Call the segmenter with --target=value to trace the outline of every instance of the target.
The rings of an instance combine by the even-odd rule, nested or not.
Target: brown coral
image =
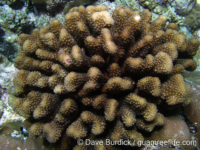
[[[164,124],[165,120],[164,116],[162,114],[158,113],[153,121],[154,122],[148,122],[142,119],[138,119],[136,123],[137,127],[144,130],[148,132],[151,132],[154,128],[156,126],[162,126]]]
[[[161,91],[161,97],[164,99],[166,99],[166,103],[169,105],[172,105],[182,103],[187,99],[187,89],[184,81],[182,75],[178,74],[177,74],[173,76],[169,79],[169,80],[162,84]]]
[[[192,39],[187,41],[184,35],[177,32],[177,26],[171,23],[165,31],[166,17],[161,16],[152,23],[151,18],[152,14],[147,10],[140,12],[131,10],[122,6],[117,7],[113,13],[113,18],[108,12],[107,6],[89,6],[86,8],[81,6],[71,9],[65,17],[65,23],[61,24],[58,20],[51,21],[50,25],[34,30],[31,35],[24,34],[20,35],[18,41],[21,47],[19,55],[15,60],[15,67],[20,69],[14,81],[16,88],[16,96],[19,98],[14,102],[13,107],[16,112],[30,120],[29,131],[33,136],[42,136],[47,139],[49,143],[61,144],[57,148],[66,147],[65,139],[70,139],[74,141],[69,144],[71,149],[92,148],[100,148],[112,149],[117,146],[102,145],[88,146],[84,144],[81,146],[76,145],[76,140],[81,138],[90,139],[97,141],[108,138],[114,141],[122,139],[131,140],[130,146],[136,146],[133,141],[144,140],[143,136],[140,131],[152,132],[156,126],[162,126],[164,123],[164,115],[160,114],[165,110],[166,102],[171,108],[184,106],[189,103],[189,90],[185,84],[182,76],[184,69],[192,71],[196,68],[195,62],[191,57],[195,54],[199,43]]]
[[[140,79],[137,84],[138,89],[146,91],[150,93],[154,96],[160,96],[161,92],[161,84],[159,78],[155,77],[153,77],[147,76],[147,77]]]

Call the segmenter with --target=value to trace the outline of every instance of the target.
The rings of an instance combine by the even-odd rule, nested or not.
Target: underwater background
[[[199,149],[200,143],[200,25],[200,0],[75,0],[0,0],[0,150],[49,150],[53,149],[57,150],[88,149],[93,150],[101,149],[105,150],[116,149],[136,149],[141,150],[174,149],[191,150]],[[162,144],[163,140],[168,144]]]

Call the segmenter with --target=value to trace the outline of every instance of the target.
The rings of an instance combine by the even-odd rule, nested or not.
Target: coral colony
[[[65,23],[61,24],[57,19],[50,22],[49,26],[45,26],[40,29],[34,29],[31,35],[21,34],[17,40],[20,46],[18,55],[15,60],[15,67],[20,70],[14,80],[15,88],[14,94],[18,97],[14,102],[13,107],[15,111],[26,118],[24,124],[28,129],[30,136],[43,136],[50,143],[59,143],[57,148],[64,149],[83,149],[87,148],[87,144],[77,145],[77,139],[105,140],[110,139],[111,141],[126,140],[130,140],[130,146],[137,146],[137,141],[143,141],[144,137],[143,133],[148,133],[152,132],[156,126],[162,126],[165,122],[164,112],[177,107],[187,105],[190,101],[190,91],[184,81],[184,70],[195,71],[197,64],[192,58],[196,53],[200,44],[196,39],[187,40],[183,33],[178,33],[178,26],[172,22],[166,27],[166,17],[161,15],[156,21],[151,21],[152,15],[148,10],[144,10],[142,13],[120,6],[115,9],[112,18],[106,6],[100,5],[99,6],[77,7],[72,8],[65,17]],[[117,147],[117,145],[104,145],[93,145],[93,148],[112,149]]]

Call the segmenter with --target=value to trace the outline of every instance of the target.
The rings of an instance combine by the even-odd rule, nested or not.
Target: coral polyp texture
[[[167,20],[165,16],[161,16],[155,21],[151,21],[152,14],[146,9],[141,13],[122,6],[117,7],[111,17],[106,6],[98,5],[100,6],[76,7],[71,9],[65,17],[65,23],[61,24],[58,20],[53,20],[50,24],[39,29],[34,29],[31,35],[23,34],[19,36],[18,42],[20,46],[19,53],[15,60],[15,67],[20,70],[14,80],[15,88],[14,94],[18,97],[13,104],[14,110],[27,119],[25,123],[29,130],[30,136],[42,136],[47,139],[49,143],[60,143],[58,147],[61,149],[80,149],[87,148],[87,144],[77,145],[76,139],[89,139],[98,141],[108,139],[115,141],[122,139],[131,141],[129,146],[138,146],[134,141],[144,140],[143,132],[152,132],[158,126],[163,126],[165,122],[164,112],[169,108],[182,107],[186,105],[190,102],[190,92],[184,81],[184,70],[195,71],[197,64],[192,58],[196,53],[200,44],[196,39],[191,39],[187,41],[185,35],[177,32],[178,26],[174,24],[165,25]],[[94,145],[94,149],[112,149],[117,146],[105,145]]]

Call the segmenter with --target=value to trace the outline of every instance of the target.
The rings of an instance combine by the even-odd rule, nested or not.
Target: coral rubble
[[[157,126],[162,126],[165,122],[164,110],[169,108],[180,107],[186,105],[190,102],[190,92],[183,79],[184,70],[193,71],[196,67],[196,63],[192,58],[196,53],[200,44],[196,39],[187,40],[184,34],[178,32],[178,27],[174,24],[170,24],[166,27],[167,18],[161,15],[156,21],[151,21],[152,15],[147,9],[141,13],[122,6],[117,7],[111,17],[106,6],[100,5],[99,6],[77,7],[72,8],[65,16],[65,23],[63,24],[56,20],[51,21],[49,26],[45,26],[40,29],[34,29],[31,35],[21,34],[17,40],[20,46],[18,55],[15,60],[15,67],[20,69],[16,77],[13,81],[16,87],[14,93],[18,97],[14,102],[13,107],[16,112],[28,119],[24,122],[29,129],[29,133],[33,136],[37,136],[41,135],[47,139],[49,143],[55,143],[60,142],[60,149],[66,149],[70,147],[82,149],[87,148],[87,145],[76,145],[76,139],[90,139],[95,141],[108,139],[115,141],[122,139],[131,141],[130,146],[138,146],[134,141],[144,141],[143,132],[152,132]],[[111,145],[94,145],[95,149],[106,147],[112,149]]]
[[[14,3],[15,2],[17,1],[15,0],[1,0],[0,3],[0,5],[4,5],[5,4],[10,5]]]
[[[12,80],[16,75],[18,71],[19,70],[15,68],[13,63],[9,62],[9,61],[5,56],[1,55],[0,54],[1,59],[0,66],[0,126],[4,123],[8,121],[22,121],[23,119],[24,118],[16,114],[10,106],[9,104],[12,103],[13,98],[15,98],[11,95],[13,88],[12,90],[13,86]]]
[[[200,27],[199,22],[200,24],[200,16],[199,18],[200,12],[200,4],[196,3],[195,5],[188,15],[187,15],[184,23],[186,27],[187,26],[190,30],[194,30],[199,28]]]
[[[184,0],[180,1],[178,0],[172,1],[174,0],[169,0],[169,1],[171,4],[175,9],[177,14],[181,15],[182,16],[187,15],[192,9],[196,3],[196,0]]]
[[[31,13],[27,14],[26,9],[17,10],[13,9],[7,5],[2,5],[4,6],[0,6],[0,25],[1,27],[11,31],[14,32],[21,33],[23,32],[30,33],[26,31],[29,30],[31,30],[34,26],[34,21],[35,21],[31,14],[33,13]]]
[[[95,0],[72,0],[74,1],[69,1],[65,7],[63,11],[65,15],[67,13],[68,13],[71,8],[76,7],[82,5],[84,5],[86,3],[91,3],[93,1],[94,3]]]
[[[185,107],[184,108],[184,113],[186,117],[191,123],[191,128],[193,131],[195,135],[197,142],[198,148],[200,145],[200,118],[200,113],[199,115],[200,109],[200,100],[199,96],[200,92],[200,78],[199,80],[200,73],[198,72],[194,72],[191,74],[186,74],[186,81],[190,86],[191,90],[192,88],[191,96],[191,100],[190,104]]]
[[[191,2],[187,2],[191,0],[183,0],[177,3],[177,2],[170,0],[115,0],[116,5],[125,5],[132,9],[136,11],[142,11],[145,9],[149,9],[152,13],[152,20],[158,19],[159,15],[164,15],[167,17],[167,21],[171,23],[175,23],[178,25],[182,26],[184,23],[185,17],[184,17],[177,13],[177,12],[180,9],[186,13],[188,13],[185,10],[189,9],[190,10],[193,8],[188,4]],[[182,5],[184,6],[179,6]]]

